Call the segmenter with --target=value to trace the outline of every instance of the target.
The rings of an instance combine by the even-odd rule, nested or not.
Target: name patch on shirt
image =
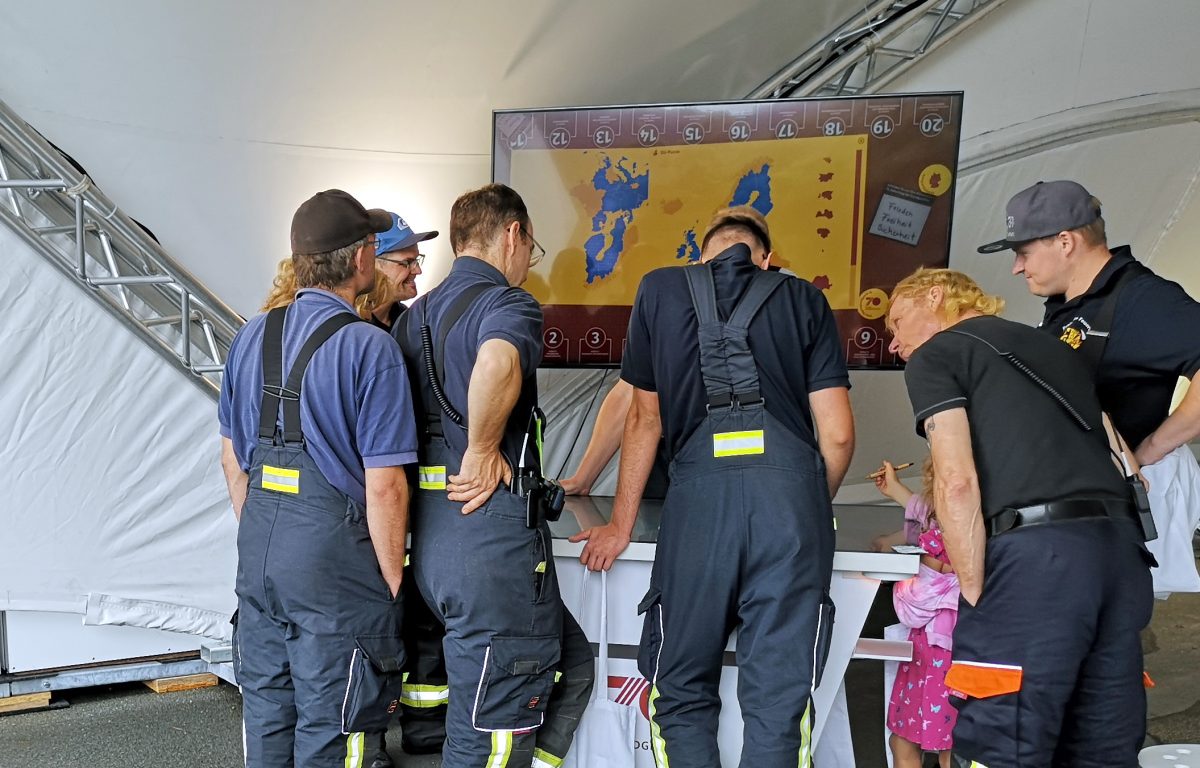
[[[717,433],[713,433],[713,455],[718,458],[734,456],[764,454],[764,434],[763,430],[744,431]]]
[[[299,494],[300,471],[296,469],[282,468],[267,465],[263,465],[262,471],[261,488],[284,493]]]

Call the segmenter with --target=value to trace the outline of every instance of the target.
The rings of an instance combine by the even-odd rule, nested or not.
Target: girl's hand
[[[884,495],[899,502],[902,495],[905,502],[911,494],[899,479],[894,466],[891,462],[885,460],[874,480],[877,489]]]

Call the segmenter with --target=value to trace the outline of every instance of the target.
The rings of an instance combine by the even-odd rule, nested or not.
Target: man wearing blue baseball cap
[[[409,577],[402,587],[405,592],[406,611],[403,633],[408,660],[400,704],[401,748],[407,754],[425,754],[440,753],[445,739],[445,715],[448,692],[442,643],[445,628],[432,614],[416,589],[414,580]],[[399,213],[391,212],[392,227],[376,237],[376,271],[390,283],[392,301],[375,309],[370,319],[376,325],[389,332],[406,308],[403,303],[417,297],[416,277],[422,274],[421,266],[425,256],[419,252],[419,244],[437,237],[438,231],[416,232]],[[369,768],[391,768],[394,764],[388,752],[384,731],[366,733],[365,744]]]
[[[404,218],[391,212],[392,228],[377,236],[376,268],[391,284],[394,290],[394,302],[376,309],[373,318],[374,322],[388,331],[405,308],[400,302],[411,300],[417,296],[416,277],[422,274],[421,266],[425,257],[419,251],[419,244],[439,236],[437,231],[415,232]]]
[[[1023,276],[1031,293],[1047,298],[1041,329],[1056,336],[1081,354],[1092,372],[1101,404],[1134,452],[1150,485],[1150,502],[1159,538],[1146,544],[1160,565],[1152,570],[1155,594],[1161,598],[1175,591],[1200,592],[1200,582],[1192,550],[1192,536],[1200,520],[1200,468],[1186,443],[1200,435],[1200,349],[1200,304],[1178,284],[1163,278],[1135,260],[1128,245],[1109,249],[1100,202],[1076,181],[1039,182],[1014,195],[1007,205],[1006,238],[978,247],[980,253],[1014,250],[1013,274]],[[1192,382],[1187,393],[1174,412],[1169,409],[1180,376]]]

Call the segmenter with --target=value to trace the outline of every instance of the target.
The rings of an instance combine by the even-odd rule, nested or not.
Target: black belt
[[[1006,508],[986,521],[988,537],[999,535],[1015,528],[1066,520],[1109,517],[1118,519],[1125,518],[1137,523],[1136,511],[1129,501],[1116,499],[1067,499],[1018,509]]]

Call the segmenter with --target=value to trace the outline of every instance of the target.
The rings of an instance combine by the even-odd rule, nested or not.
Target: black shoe
[[[369,768],[393,768],[394,764],[392,759],[388,753],[386,747],[385,734],[381,732],[364,734],[364,749],[370,760],[368,764]]]

